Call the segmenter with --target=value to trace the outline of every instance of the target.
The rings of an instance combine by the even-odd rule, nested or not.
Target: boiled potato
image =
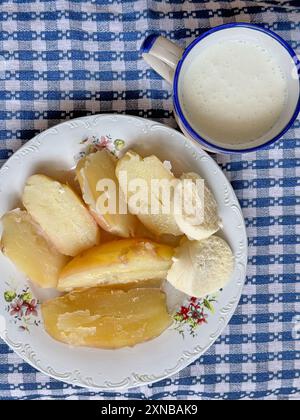
[[[170,196],[170,200],[167,200],[170,205],[170,211],[166,215],[163,209],[162,203],[166,200],[166,195],[160,192],[156,195],[153,191],[152,186],[152,181],[155,180],[159,182],[163,181],[172,182],[177,182],[172,173],[168,170],[158,158],[154,156],[143,158],[133,151],[129,151],[118,161],[116,169],[116,174],[121,188],[124,194],[127,199],[127,203],[131,212],[137,215],[141,222],[153,233],[159,236],[165,234],[180,236],[183,234],[180,230],[176,222],[174,215],[174,208],[173,203],[172,190]],[[148,191],[142,191],[138,200],[140,209],[138,212],[133,206],[132,201],[136,194],[135,191],[131,191],[128,187],[131,182],[138,180],[144,181]],[[158,210],[156,215],[152,210],[151,205],[153,197],[158,205]]]
[[[137,287],[142,289],[146,288],[150,288],[154,289],[156,288],[160,289],[163,287],[164,281],[165,280],[159,279],[152,279],[148,280],[141,280],[137,282],[126,283],[122,284],[112,284],[108,286],[104,285],[101,287],[105,288],[109,287],[111,289],[116,289],[120,290],[127,291],[131,289],[136,289]]]
[[[44,175],[33,175],[27,181],[23,195],[23,203],[28,212],[41,227],[58,251],[65,255],[72,256],[76,256],[81,252],[99,243],[100,237],[100,233],[99,228],[82,201],[73,191],[69,186],[60,183]]]
[[[194,210],[188,215],[183,211],[175,214],[175,218],[178,225],[182,232],[191,240],[198,240],[198,241],[209,238],[219,230],[221,225],[221,220],[218,213],[218,206],[215,198],[210,190],[198,174],[192,173],[182,174],[181,181],[183,187],[185,182],[189,182],[189,191],[188,198],[189,202],[194,204]],[[196,205],[197,201],[201,203],[200,208]],[[197,181],[200,181],[200,190],[197,185]]]
[[[84,201],[89,207],[92,214],[102,229],[113,234],[120,237],[127,238],[135,236],[137,226],[139,222],[137,218],[129,213],[125,199],[122,194],[119,194],[119,184],[115,172],[116,164],[116,160],[112,154],[105,149],[91,154],[83,158],[78,164],[76,170],[77,177],[82,191]],[[101,204],[102,199],[104,192],[98,190],[97,185],[100,180],[107,180],[112,181],[115,188],[115,192],[114,197],[109,197],[115,201],[115,209],[112,211],[106,208],[108,203]],[[123,214],[119,211],[122,209]]]
[[[47,239],[39,226],[33,220],[27,212],[17,209],[8,213],[2,218],[3,228],[3,232],[1,241],[2,251],[18,268],[18,269],[26,274],[34,283],[43,288],[56,288],[60,272],[70,259],[59,253]]]
[[[74,258],[62,271],[58,283],[58,289],[61,291],[68,291],[77,288],[86,288],[101,285],[120,284],[124,284],[138,281],[156,279],[165,279],[168,271],[171,266],[174,249],[170,246],[158,244],[146,239],[129,239],[110,242],[91,249]]]
[[[171,318],[167,311],[165,294],[158,289],[132,289],[127,291],[114,289],[98,288],[94,288],[72,292],[62,297],[51,300],[42,304],[42,313],[46,330],[54,339],[75,346],[85,346],[109,349],[113,349],[135,345],[157,337],[171,324]]]
[[[234,269],[234,257],[232,251],[226,241],[216,236],[212,236],[204,240],[198,241],[182,241],[182,243],[176,251],[173,264],[168,274],[167,279],[175,288],[188,295],[201,298],[214,293],[225,287],[230,280]]]

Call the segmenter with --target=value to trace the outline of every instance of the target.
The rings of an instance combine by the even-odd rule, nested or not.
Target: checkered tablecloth
[[[169,86],[148,68],[139,55],[140,44],[147,34],[158,31],[177,41],[183,47],[209,28],[220,24],[237,21],[258,23],[275,31],[284,38],[300,53],[300,1],[274,1],[128,0],[5,0],[0,2],[0,159],[1,165],[25,142],[41,131],[66,119],[102,112],[125,112],[157,120],[175,126],[172,110],[171,92]],[[232,183],[243,208],[249,235],[249,263],[247,281],[239,306],[228,327],[208,353],[177,375],[154,385],[119,393],[109,392],[97,393],[67,385],[48,378],[25,363],[0,340],[0,399],[38,399],[45,398],[80,399],[240,399],[244,398],[287,399],[300,399],[300,266],[299,262],[300,186],[300,125],[298,120],[292,130],[273,147],[262,152],[235,156],[215,156],[218,162]]]

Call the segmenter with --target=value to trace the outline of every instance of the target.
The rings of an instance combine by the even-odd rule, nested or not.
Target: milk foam
[[[208,48],[199,54],[189,66],[184,76],[181,93],[181,101],[184,113],[189,122],[196,131],[217,143],[236,144],[242,144],[257,139],[268,132],[277,122],[284,108],[287,97],[287,80],[276,61],[269,52],[259,45],[246,41],[230,41],[221,42]]]

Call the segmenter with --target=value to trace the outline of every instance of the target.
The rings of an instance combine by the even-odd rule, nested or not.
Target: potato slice
[[[181,183],[189,181],[190,190],[188,196],[190,202],[194,204],[195,207],[191,215],[187,215],[182,212],[175,213],[175,219],[181,231],[191,240],[201,240],[206,239],[216,233],[220,228],[221,224],[221,220],[218,213],[218,206],[215,198],[210,190],[205,183],[200,184],[203,190],[198,190],[197,181],[203,181],[199,175],[194,173],[182,174]],[[201,223],[194,223],[201,214],[202,216]],[[200,210],[195,204],[200,200],[201,204]]]
[[[223,288],[229,281],[234,269],[234,258],[231,250],[229,246],[222,238],[215,236],[209,238],[201,241],[184,241],[177,250],[175,255],[173,264],[168,274],[167,279],[175,288],[188,295],[200,298],[203,298],[210,294],[214,293]]]
[[[82,201],[73,191],[69,186],[60,183],[44,175],[34,175],[28,179],[24,190],[23,199],[23,204],[29,213],[40,226],[57,249],[64,255],[75,256],[81,252],[99,243],[100,237],[100,231],[96,223],[84,205]]]
[[[42,304],[42,313],[46,330],[54,339],[75,346],[85,346],[109,349],[113,349],[135,345],[157,337],[171,324],[171,318],[167,311],[165,294],[158,289],[132,289],[128,291],[113,289],[93,288],[73,292],[62,297],[51,300]]]
[[[92,214],[102,229],[115,235],[125,238],[134,237],[139,222],[137,218],[129,213],[122,192],[119,195],[119,183],[115,174],[116,160],[110,152],[105,149],[91,154],[79,161],[76,170],[77,177],[82,191],[84,201],[89,207]],[[115,187],[115,212],[109,213],[107,208],[103,208],[100,204],[99,198],[103,195],[103,191],[97,191],[97,186],[98,182],[105,179],[111,181]],[[120,214],[120,208],[123,208],[122,212],[127,214]]]
[[[116,173],[121,188],[127,200],[130,212],[137,215],[141,222],[152,232],[157,235],[167,234],[177,236],[183,236],[175,220],[173,202],[171,193],[169,202],[171,211],[165,215],[162,206],[155,215],[151,208],[151,195],[156,197],[157,201],[161,203],[165,201],[166,197],[161,193],[157,195],[153,193],[152,186],[152,181],[155,180],[159,182],[163,181],[171,183],[177,181],[173,175],[156,156],[152,156],[143,158],[133,151],[129,151],[125,155],[117,164]],[[140,180],[144,181],[148,190],[143,192],[144,196],[140,200],[141,211],[137,212],[133,207],[131,201],[135,195],[135,191],[131,191],[128,187],[131,182],[136,180]]]
[[[4,215],[2,219],[3,225],[3,232],[1,241],[2,251],[10,260],[36,284],[43,288],[56,288],[60,272],[70,259],[60,254],[46,238],[40,227],[36,224],[27,212],[17,209]]]
[[[174,248],[164,245],[160,245],[146,239],[130,239],[111,242],[93,248],[76,257],[62,270],[58,284],[59,291],[68,291],[77,288],[86,288],[101,285],[122,284],[131,283],[137,281],[156,279],[165,279],[168,271],[171,266]]]
[[[134,282],[122,284],[113,284],[108,286],[106,285],[101,286],[104,288],[117,289],[125,291],[127,291],[131,289],[142,288],[142,289],[146,288],[150,288],[155,289],[155,288],[160,289],[162,288],[165,281],[161,279],[152,279],[148,280],[141,280],[137,282]]]

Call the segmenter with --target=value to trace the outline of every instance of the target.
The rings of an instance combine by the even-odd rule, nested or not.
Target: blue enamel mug
[[[282,137],[293,125],[299,113],[300,107],[300,62],[295,52],[283,39],[273,32],[253,24],[233,23],[213,28],[196,39],[184,50],[174,43],[158,34],[152,34],[144,40],[141,49],[143,59],[173,87],[173,101],[175,118],[185,136],[199,143],[202,148],[214,153],[226,153],[231,154],[251,152],[267,147]]]

